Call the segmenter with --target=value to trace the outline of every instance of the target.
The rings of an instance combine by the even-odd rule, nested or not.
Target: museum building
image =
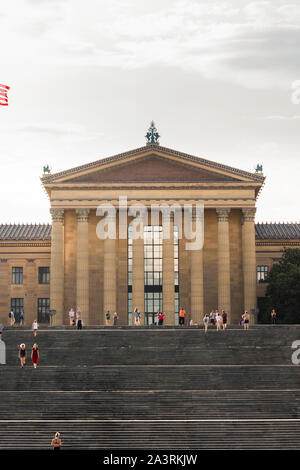
[[[249,310],[253,322],[257,320],[258,306],[265,293],[265,280],[269,270],[276,259],[280,258],[285,247],[300,247],[300,224],[255,223],[256,205],[265,180],[261,171],[252,173],[160,146],[152,128],[152,136],[147,135],[148,142],[145,146],[54,174],[45,172],[40,180],[49,198],[52,224],[0,224],[0,323],[7,324],[9,312],[12,308],[18,321],[20,313],[24,309],[27,324],[37,318],[39,323],[49,323],[49,313],[53,314],[52,322],[56,325],[68,324],[69,308],[81,308],[84,325],[105,325],[105,311],[118,312],[120,325],[132,324],[132,312],[137,306],[142,315],[142,323],[150,325],[156,322],[156,311],[165,311],[165,325],[178,324],[178,315],[181,305],[187,312],[187,317],[197,323],[202,323],[203,314],[219,308],[228,312],[229,323],[237,323],[244,310]],[[177,223],[171,210],[168,222],[162,211],[154,226],[150,214],[151,207],[166,207],[192,207],[191,216],[195,227],[197,221],[196,204],[204,207],[203,219],[204,243],[200,249],[188,250],[185,232]],[[116,208],[116,237],[100,238],[97,228],[104,215],[99,215],[98,208],[105,205]],[[144,235],[139,238],[132,237],[132,215],[120,207],[120,198],[127,201],[128,207],[140,204],[147,208],[142,228]],[[165,223],[169,223],[170,233],[168,238],[163,236]]]

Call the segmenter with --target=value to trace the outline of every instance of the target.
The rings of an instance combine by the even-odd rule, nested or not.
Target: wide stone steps
[[[40,364],[51,366],[68,366],[121,365],[139,364],[150,365],[164,365],[185,364],[214,365],[263,364],[274,365],[291,364],[292,343],[300,337],[300,328],[271,327],[246,331],[239,329],[233,329],[217,332],[214,328],[205,335],[202,329],[155,329],[131,328],[130,330],[121,328],[115,329],[110,328],[78,331],[73,329],[40,330],[36,339],[30,330],[17,327],[4,330],[3,338],[6,342],[7,352],[7,365],[18,365],[18,351],[20,343],[25,342],[29,356],[34,341],[38,343],[40,351]]]
[[[283,419],[287,416],[294,419],[300,419],[300,391],[287,392],[253,391],[192,391],[188,394],[183,391],[163,392],[144,391],[138,392],[37,392],[11,392],[4,395],[0,393],[0,399],[5,398],[4,403],[0,401],[0,415],[2,420],[11,418],[11,408],[19,419],[49,419],[62,420],[75,418],[81,419],[179,419],[183,417],[193,419],[215,419],[221,417],[225,419],[270,419],[274,418]]]
[[[300,368],[295,366],[185,366],[121,366],[75,368],[65,367],[42,367],[35,369],[27,364],[24,369],[16,367],[7,367],[2,373],[3,367],[0,367],[0,390],[10,391],[25,390],[70,390],[162,390],[187,390],[260,389],[278,390],[283,389],[300,389]]]
[[[202,449],[300,449],[300,367],[291,363],[292,343],[300,338],[300,326],[255,327],[246,332],[236,326],[220,332],[212,329],[205,335],[202,328],[110,328],[96,327],[79,331],[69,328],[40,329],[36,339],[28,328],[5,328],[3,335],[7,348],[7,366],[0,366],[0,420],[1,432],[0,449],[19,448],[48,448],[55,432],[60,430],[64,448],[144,448],[148,449],[179,448]],[[34,370],[29,356],[24,370],[19,367],[18,346],[25,341],[29,355],[33,343],[37,342],[40,349],[40,362],[38,368]]]
[[[49,448],[52,437],[56,431],[60,432],[64,448],[115,449],[119,448],[128,449],[144,448],[149,449],[216,449],[220,450],[237,449],[264,449],[275,450],[282,449],[287,450],[300,448],[300,421],[209,421],[190,421],[184,420],[178,421],[162,421],[158,422],[117,420],[113,422],[104,421],[94,422],[87,420],[83,421],[45,422],[46,421],[10,423],[0,421],[1,429],[1,449]]]

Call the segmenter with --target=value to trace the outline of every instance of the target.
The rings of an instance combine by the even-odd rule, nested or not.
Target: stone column
[[[132,244],[132,308],[132,322],[134,325],[134,311],[137,306],[141,314],[141,324],[144,324],[144,237],[136,239],[133,239]]]
[[[175,325],[175,296],[174,291],[175,287],[174,264],[174,214],[170,214],[170,217],[162,215],[162,219],[163,233],[163,248],[162,259],[163,303],[163,311],[166,315],[164,323],[168,325]]]
[[[197,324],[202,324],[202,322],[204,311],[204,302],[203,279],[203,248],[196,250],[190,250],[190,262],[191,292],[191,317],[193,321],[199,323]],[[193,227],[193,233],[196,229],[196,213],[194,208],[192,213]]]
[[[220,310],[224,309],[228,316],[228,321],[230,324],[231,312],[230,280],[230,256],[229,233],[229,220],[230,208],[218,208],[216,209],[218,221],[218,309]]]
[[[256,260],[255,237],[255,216],[256,208],[249,208],[247,209],[242,209],[243,216],[242,235],[242,248],[243,268],[244,290],[244,309],[249,312],[252,322],[256,321]]]
[[[63,226],[64,218],[64,209],[53,209],[49,209],[52,217],[51,247],[51,256],[50,279],[50,308],[57,311],[53,318],[52,325],[62,325],[64,317],[64,224]]]
[[[116,289],[117,283],[116,260],[116,239],[110,238],[109,237],[104,240],[104,280],[103,305],[104,309],[103,316],[103,324],[105,324],[105,313],[109,310],[111,314],[111,323],[112,321],[112,316],[116,310]],[[111,221],[109,218],[109,214],[105,217],[108,221],[108,223],[116,223],[115,216],[111,216]]]
[[[77,307],[82,311],[83,321],[88,324],[90,323],[89,312],[89,260],[88,237],[88,227],[89,209],[76,209],[77,219],[77,291]]]

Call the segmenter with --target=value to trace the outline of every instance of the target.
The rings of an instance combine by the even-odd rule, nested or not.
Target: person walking
[[[210,324],[214,326],[215,324],[215,311],[211,311],[209,316],[210,320]]]
[[[38,326],[37,320],[34,320],[32,324],[32,328],[34,337],[36,337],[37,336]]]
[[[270,316],[271,314],[271,322],[272,324],[276,324],[277,318],[277,314],[275,310],[276,309],[272,309]]]
[[[2,322],[1,324],[0,322],[0,342],[2,340],[3,326]]]
[[[36,368],[39,361],[39,349],[37,344],[35,343],[33,346],[31,354],[31,357],[34,368]]]
[[[25,314],[23,310],[22,310],[20,314],[20,326],[24,326],[25,324]]]
[[[69,316],[69,320],[70,326],[74,326],[74,323],[75,313],[73,308],[71,308],[68,315]]]
[[[76,320],[77,326],[77,330],[81,330],[82,328],[82,313],[80,309],[81,308],[78,308],[76,314]]]
[[[184,326],[186,311],[182,306],[179,313],[179,324],[180,326]]]
[[[14,326],[15,320],[14,310],[13,312],[12,308],[9,314],[9,318],[10,320],[9,324],[10,322],[10,326]]]
[[[20,346],[19,351],[19,355],[18,355],[20,360],[21,368],[25,365],[27,356],[26,347],[24,343],[23,342]]]
[[[244,330],[248,330],[249,328],[250,319],[250,315],[249,315],[248,311],[245,311],[245,312],[242,317],[243,317]]]
[[[158,321],[158,325],[161,326],[163,325],[164,317],[165,319],[165,314],[163,312],[159,312],[157,313]]]
[[[106,326],[110,326],[110,321],[111,315],[109,310],[108,309],[105,315],[106,321]]]
[[[62,442],[60,438],[60,433],[58,432],[56,432],[54,437],[51,442],[51,446],[53,447],[53,450],[60,450],[62,445]]]
[[[134,311],[134,321],[136,326],[139,326],[140,324],[140,316],[141,316],[139,311],[137,307],[136,307]]]
[[[222,326],[223,330],[225,330],[227,326],[227,314],[223,309],[222,312]]]
[[[204,326],[205,332],[206,334],[208,330],[209,318],[209,314],[206,313],[203,319]]]
[[[217,309],[215,317],[216,323],[217,331],[221,330],[221,324],[222,318],[218,310]]]
[[[118,313],[116,312],[114,312],[113,319],[113,325],[116,326],[117,326],[118,319],[119,317],[118,318]]]

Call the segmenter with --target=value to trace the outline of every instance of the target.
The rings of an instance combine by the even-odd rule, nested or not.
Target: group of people
[[[19,355],[21,369],[22,368],[25,366],[27,357],[26,345],[23,342],[20,346],[19,351]],[[33,365],[34,368],[38,368],[37,367],[39,360],[39,349],[37,344],[35,343],[32,348],[31,353],[31,358]]]
[[[76,314],[73,308],[71,308],[68,315],[69,317],[70,326],[74,326],[76,325],[78,330],[81,330],[82,328],[82,312],[80,308],[77,309]]]
[[[11,309],[8,315],[9,319],[9,325],[13,327],[16,322],[15,315],[13,309]],[[24,310],[21,310],[20,315],[20,320],[19,322],[20,326],[24,326],[25,324],[25,315]]]

